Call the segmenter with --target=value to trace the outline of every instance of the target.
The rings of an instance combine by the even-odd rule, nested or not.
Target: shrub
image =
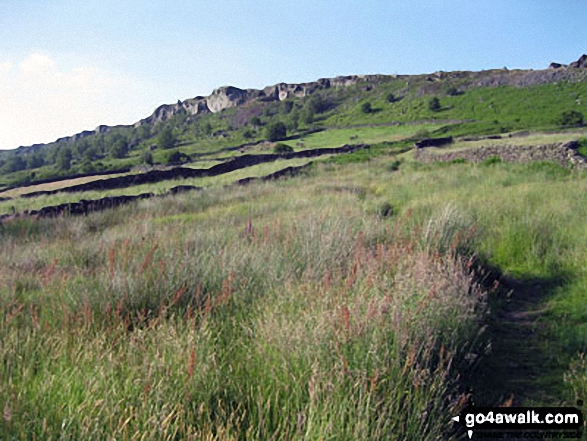
[[[157,135],[157,147],[164,149],[169,149],[174,147],[177,143],[177,139],[172,130],[171,127],[166,127]]]
[[[394,94],[393,93],[389,93],[386,97],[387,100],[389,104],[396,102],[398,100]]]
[[[153,165],[154,162],[153,159],[152,153],[148,150],[146,151],[145,151],[142,158],[144,163],[148,165]]]
[[[190,159],[189,158],[186,154],[181,152],[177,150],[178,151],[171,152],[167,158],[167,164],[170,165],[174,165],[181,164],[186,162]]]
[[[456,87],[453,86],[448,88],[447,93],[448,96],[458,96],[460,93]]]
[[[401,163],[399,160],[395,160],[397,161],[393,161],[388,167],[388,170],[391,171],[395,171],[399,170],[399,168]]]
[[[578,141],[578,145],[577,152],[584,157],[587,157],[587,138],[583,138]]]
[[[481,165],[487,166],[497,164],[502,163],[502,161],[501,157],[495,155],[486,159],[481,162]]]
[[[266,137],[269,141],[274,142],[282,139],[286,137],[287,132],[287,128],[283,122],[277,122],[269,124],[266,128]]]
[[[293,101],[285,100],[287,101],[282,101],[280,107],[281,108],[280,111],[285,114],[289,114],[293,109],[294,105]]]
[[[373,110],[370,102],[364,102],[361,107],[361,111],[366,114],[368,114],[372,113]]]
[[[428,106],[430,111],[436,112],[440,110],[441,109],[441,105],[439,100],[437,97],[433,97],[429,102]]]
[[[565,111],[561,114],[557,120],[557,123],[563,126],[575,126],[582,125],[584,121],[584,117],[582,113],[574,110],[569,111]]]
[[[62,171],[66,171],[70,170],[71,166],[71,162],[73,158],[72,153],[70,149],[66,147],[61,149],[58,154],[56,164],[58,169]]]
[[[378,213],[381,217],[385,218],[393,216],[395,212],[394,208],[391,203],[387,202],[385,202],[380,205],[378,209]]]
[[[294,151],[293,147],[283,143],[278,143],[273,147],[273,152],[277,154],[282,154],[292,152]]]

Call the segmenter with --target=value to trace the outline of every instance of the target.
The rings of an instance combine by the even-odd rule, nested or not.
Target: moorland
[[[537,71],[498,69],[479,72],[439,72],[423,75],[377,75],[342,77],[297,85],[281,84],[258,90],[222,87],[208,96],[164,106],[132,126],[101,127],[49,143],[0,152],[0,432],[5,439],[461,439],[465,434],[450,421],[469,401],[481,406],[574,406],[587,396],[587,177],[586,173],[587,133],[583,118],[587,104],[587,67],[581,61]]]

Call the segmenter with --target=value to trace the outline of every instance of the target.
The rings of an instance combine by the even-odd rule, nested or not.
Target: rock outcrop
[[[587,55],[583,54],[578,60],[569,64],[569,67],[574,68],[586,68],[587,66]]]

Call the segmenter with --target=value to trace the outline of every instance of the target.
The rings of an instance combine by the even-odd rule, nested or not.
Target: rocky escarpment
[[[574,166],[581,169],[587,169],[587,160],[577,152],[578,143],[575,141],[570,142],[532,146],[518,146],[510,145],[477,147],[463,150],[443,152],[439,152],[439,149],[429,148],[414,149],[414,155],[417,160],[427,163],[438,162],[449,162],[461,159],[470,162],[480,162],[493,157],[498,157],[505,162],[514,162],[525,163],[533,161],[545,161],[558,163],[564,166]]]
[[[281,101],[293,97],[303,97],[308,96],[317,91],[337,87],[346,87],[362,81],[370,82],[386,77],[381,75],[355,75],[351,76],[343,76],[327,79],[320,79],[314,82],[293,84],[281,83],[261,89],[242,89],[231,86],[226,86],[216,89],[207,97],[197,97],[183,101],[179,101],[173,105],[162,105],[150,116],[136,123],[135,126],[140,126],[146,124],[157,124],[179,113],[185,113],[192,115],[207,113],[216,113],[228,108],[239,106],[255,101]]]
[[[587,55],[583,54],[578,60],[571,63],[568,66],[563,64],[554,62],[550,64],[549,69],[561,69],[566,67],[574,69],[581,68],[587,68]]]
[[[60,138],[55,142],[72,142],[96,134],[104,134],[116,129],[154,125],[167,120],[175,115],[183,113],[194,115],[219,112],[225,109],[255,102],[279,101],[294,97],[305,97],[321,90],[340,87],[347,87],[362,82],[368,83],[367,88],[374,84],[394,79],[405,82],[406,90],[414,83],[420,84],[415,93],[420,95],[441,93],[445,79],[459,84],[455,92],[463,92],[469,88],[508,86],[522,87],[561,81],[584,81],[587,77],[587,55],[583,55],[580,59],[567,65],[552,62],[548,70],[518,70],[500,69],[476,72],[461,71],[449,72],[439,72],[423,75],[362,75],[340,76],[333,78],[325,78],[312,82],[294,84],[282,83],[260,89],[242,89],[231,86],[220,87],[207,96],[199,96],[172,104],[166,104],[159,107],[150,116],[130,125],[107,126],[101,125],[94,130],[84,131],[72,136]],[[46,144],[36,144],[31,146],[20,148],[33,151],[44,146]]]

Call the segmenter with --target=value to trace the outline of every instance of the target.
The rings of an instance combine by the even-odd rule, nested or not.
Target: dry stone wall
[[[531,146],[517,146],[509,145],[477,147],[463,150],[442,152],[440,149],[422,148],[414,150],[414,155],[417,160],[427,163],[438,162],[451,162],[462,158],[468,162],[479,162],[492,157],[499,157],[505,162],[514,162],[525,163],[533,161],[545,161],[558,163],[564,166],[574,166],[581,169],[587,169],[587,160],[577,152],[578,143],[575,140],[570,142]]]

